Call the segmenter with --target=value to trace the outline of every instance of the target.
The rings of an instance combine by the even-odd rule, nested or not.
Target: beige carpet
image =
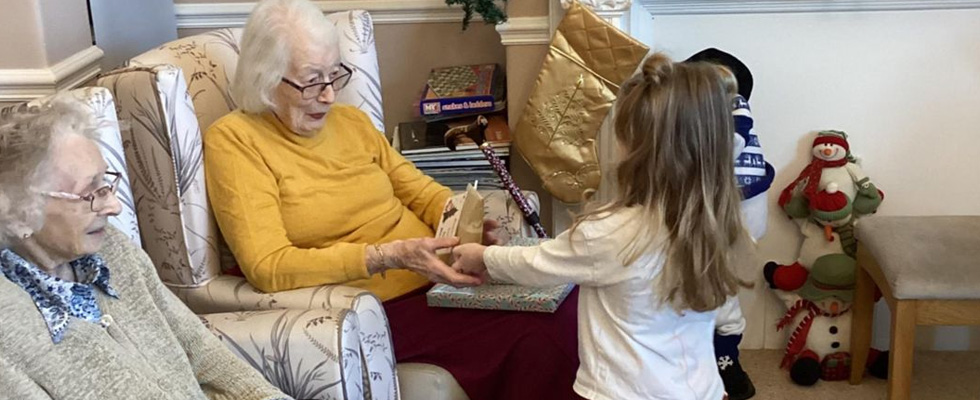
[[[852,386],[847,381],[837,382],[827,382],[821,381],[811,387],[801,387],[794,384],[789,378],[788,371],[778,369],[783,351],[775,350],[746,350],[741,352],[741,362],[753,381],[757,390],[754,400],[882,400],[887,398],[886,381],[872,377],[866,376],[861,385]],[[911,398],[917,400],[980,400],[980,352],[917,352],[914,357],[915,362]]]

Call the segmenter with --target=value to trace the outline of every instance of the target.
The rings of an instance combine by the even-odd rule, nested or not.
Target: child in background
[[[732,105],[735,133],[734,140],[735,170],[736,180],[742,195],[741,208],[743,221],[754,240],[760,239],[767,231],[767,194],[775,174],[774,168],[765,160],[754,125],[748,100],[752,93],[753,77],[748,67],[733,55],[714,48],[709,48],[694,54],[685,62],[709,62],[725,67],[730,86],[737,87],[737,94],[733,96]],[[754,396],[755,389],[750,378],[741,366],[738,347],[746,325],[737,296],[732,296],[718,311],[714,343],[719,372],[730,400],[745,400]]]
[[[572,228],[550,241],[531,247],[489,247],[473,244],[456,246],[454,268],[472,275],[488,274],[494,279],[530,286],[545,286],[566,283],[579,283],[579,354],[581,362],[574,385],[576,393],[591,400],[644,399],[724,399],[725,392],[715,361],[712,339],[715,329],[716,310],[744,284],[732,269],[736,243],[748,243],[739,210],[740,194],[733,171],[733,123],[730,106],[732,95],[724,71],[709,63],[674,63],[664,55],[654,54],[644,61],[641,72],[622,85],[615,115],[615,134],[623,154],[617,169],[617,199],[580,216]]]

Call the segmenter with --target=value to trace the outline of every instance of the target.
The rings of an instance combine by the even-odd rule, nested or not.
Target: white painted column
[[[4,49],[0,54],[0,105],[22,102],[52,94],[61,89],[74,88],[96,76],[101,70],[99,63],[103,55],[102,50],[92,44],[92,36],[88,21],[88,10],[86,2],[54,0],[19,0],[5,3],[3,11],[0,15],[0,48]]]

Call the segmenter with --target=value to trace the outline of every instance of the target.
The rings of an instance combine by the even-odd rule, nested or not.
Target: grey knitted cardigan
[[[122,234],[109,228],[106,243],[100,253],[111,271],[110,285],[119,293],[119,299],[114,299],[97,290],[97,300],[104,315],[112,316],[107,329],[98,324],[72,318],[62,342],[54,344],[38,309],[24,290],[0,275],[0,399],[267,399],[289,398],[265,381],[259,373],[238,359],[204,327],[198,318],[161,283],[148,257]]]

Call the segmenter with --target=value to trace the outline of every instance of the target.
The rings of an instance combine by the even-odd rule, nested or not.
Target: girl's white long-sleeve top
[[[578,315],[580,365],[573,389],[583,397],[594,400],[648,399],[696,400],[724,398],[724,388],[715,363],[713,340],[715,312],[676,311],[658,301],[656,279],[664,264],[663,246],[654,246],[630,265],[623,265],[624,248],[642,225],[656,222],[641,220],[642,214],[638,208],[628,208],[599,219],[582,222],[572,235],[567,230],[554,239],[532,247],[489,247],[484,254],[484,261],[491,276],[495,279],[530,286],[547,286],[565,283],[580,284]]]

